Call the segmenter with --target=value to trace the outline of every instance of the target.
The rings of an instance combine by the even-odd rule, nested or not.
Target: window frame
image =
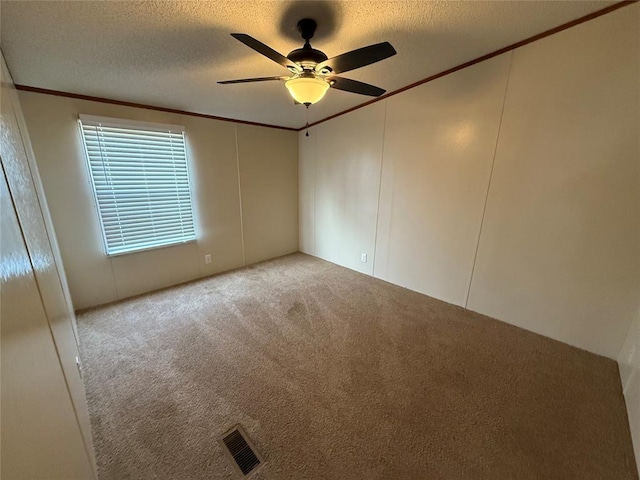
[[[79,132],[88,176],[92,193],[93,201],[101,233],[104,254],[108,257],[115,257],[188,244],[197,242],[198,238],[196,215],[193,200],[193,185],[191,180],[189,155],[187,147],[187,136],[185,127],[180,125],[148,122],[119,118],[80,114],[77,120],[77,125]],[[187,182],[189,197],[189,204],[193,226],[193,238],[161,244],[129,249],[110,253],[104,221],[98,198],[98,193],[92,168],[82,121],[90,123],[98,123],[104,126],[119,128],[127,128],[138,129],[153,132],[168,132],[181,133],[184,145]]]

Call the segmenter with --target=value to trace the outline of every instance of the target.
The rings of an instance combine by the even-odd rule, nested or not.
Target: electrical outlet
[[[366,263],[367,263],[367,255],[366,253],[362,253],[361,256],[361,262]]]
[[[210,264],[212,260],[211,258],[211,254],[206,254],[204,258],[206,264]]]

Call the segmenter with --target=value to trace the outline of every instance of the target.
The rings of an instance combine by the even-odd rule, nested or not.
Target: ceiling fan
[[[289,53],[286,57],[247,34],[231,33],[233,37],[266,57],[287,68],[291,72],[291,76],[275,76],[223,81],[217,83],[222,84],[231,84],[270,81],[284,81],[287,88],[295,102],[308,106],[321,100],[329,88],[333,88],[349,92],[376,97],[385,93],[384,89],[359,81],[337,76],[339,74],[381,61],[396,54],[395,48],[387,41],[358,49],[330,58],[321,51],[311,47],[310,40],[314,35],[317,25],[315,20],[306,18],[298,21],[297,28],[305,42],[304,46]]]

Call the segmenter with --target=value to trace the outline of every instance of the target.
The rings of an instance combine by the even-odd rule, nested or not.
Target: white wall
[[[237,125],[240,184],[245,252],[245,263],[249,264],[293,252],[298,251],[298,223],[297,178],[298,174],[296,145],[291,143],[295,140],[295,135],[288,131],[245,125]]]
[[[299,213],[299,251],[313,255],[315,254],[315,167],[318,154],[316,129],[312,129],[314,134],[307,137],[305,132],[300,132],[298,140],[298,169],[299,199],[298,203]]]
[[[467,307],[525,328],[616,359],[640,296],[640,250],[638,242],[640,227],[640,87],[640,38],[638,34],[638,5],[623,9],[526,46],[514,52],[494,168],[469,299]]]
[[[465,303],[479,234],[485,199],[492,166],[511,57],[508,53],[392,97],[387,100],[384,160],[375,264],[375,276],[458,305]]]
[[[317,149],[314,166],[315,210],[315,254],[324,259],[367,274],[372,274],[381,163],[383,142],[385,103],[377,103],[368,108],[355,111],[313,128],[312,136]],[[360,262],[363,252],[368,257],[366,263]],[[312,138],[302,137],[300,143]]]
[[[368,274],[371,268],[359,263],[360,252],[370,251],[372,232],[375,228],[375,276],[611,358],[617,358],[636,309],[640,286],[640,170],[640,119],[638,91],[640,44],[637,27],[640,5],[633,5],[313,127],[310,139],[299,133],[301,249],[308,253]]]
[[[637,314],[628,332],[627,337],[618,361],[620,369],[623,391],[626,402],[636,458],[636,464],[640,471],[640,308],[638,308]]]
[[[2,454],[0,477],[8,479],[48,478],[52,479],[95,478],[96,470],[84,389],[76,366],[77,346],[74,330],[75,319],[67,291],[65,278],[54,234],[16,93],[2,58],[2,87],[0,97],[1,119],[0,154],[2,166],[0,177],[0,208],[1,238],[0,245],[1,375],[1,432]]]
[[[297,137],[295,132],[240,125],[229,122],[20,91],[20,97],[58,238],[75,308],[82,309],[194,279],[296,251],[298,247],[297,178]],[[80,113],[185,126],[197,228],[197,242],[115,257],[106,257],[76,120]],[[204,264],[205,254],[212,254],[212,264]]]

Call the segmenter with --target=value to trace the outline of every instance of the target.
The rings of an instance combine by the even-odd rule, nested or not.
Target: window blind
[[[88,162],[107,254],[116,255],[186,242],[195,240],[195,233],[183,127],[169,125],[149,124],[108,118],[80,115],[79,122]]]

